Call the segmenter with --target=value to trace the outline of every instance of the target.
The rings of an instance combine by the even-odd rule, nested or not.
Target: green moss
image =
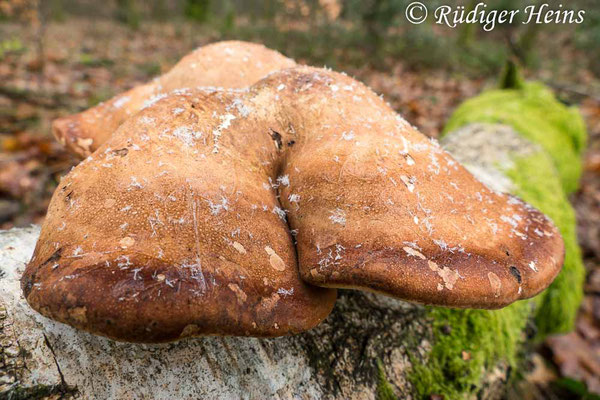
[[[563,188],[568,193],[576,190],[581,172],[581,164],[580,159],[586,143],[586,134],[585,125],[581,116],[576,108],[568,107],[559,102],[548,88],[539,83],[530,82],[523,85],[521,89],[508,89],[490,90],[464,102],[454,113],[445,127],[445,132],[450,132],[469,123],[476,122],[503,123],[511,126],[525,137],[543,147],[551,157],[559,172]]]
[[[462,310],[431,307],[429,313],[432,319],[435,340],[427,364],[414,364],[411,380],[419,397],[425,398],[432,394],[442,394],[448,399],[462,399],[479,390],[482,382],[482,374],[502,361],[514,366],[516,357],[518,347],[524,339],[523,334],[531,313],[531,305],[529,301],[521,301],[503,309],[494,311],[484,310]]]
[[[398,400],[394,393],[393,389],[391,385],[388,381],[382,364],[380,360],[377,360],[378,375],[378,379],[376,395],[376,400]]]
[[[539,296],[536,318],[536,324],[540,338],[549,334],[566,332],[573,329],[577,311],[583,296],[583,285],[585,277],[585,270],[581,257],[581,252],[577,242],[575,213],[562,189],[551,161],[545,153],[539,152],[531,156],[513,159],[514,167],[506,172],[517,188],[514,194],[533,205],[551,218],[560,231],[565,245],[565,262],[561,272],[549,288]]]

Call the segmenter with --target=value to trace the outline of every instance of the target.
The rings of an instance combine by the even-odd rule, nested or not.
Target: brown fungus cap
[[[364,85],[344,75],[317,68],[302,67],[275,72],[243,92],[199,90],[171,95],[126,121],[105,144],[64,178],[54,195],[33,257],[21,282],[28,302],[44,315],[98,334],[129,341],[165,341],[196,334],[271,336],[307,330],[327,316],[335,300],[335,291],[307,286],[299,278],[318,286],[368,289],[416,302],[457,307],[496,308],[543,291],[562,267],[563,243],[555,227],[544,215],[515,198],[488,189],[434,143],[416,131]]]
[[[22,280],[24,292],[29,303],[44,315],[94,333],[120,340],[140,342],[162,342],[197,335],[277,336],[299,332],[312,328],[330,313],[336,298],[335,290],[309,286],[300,279],[293,241],[271,182],[275,179],[276,156],[271,135],[257,134],[255,118],[241,101],[243,94],[207,91],[188,95],[183,93],[165,98],[126,121],[105,144],[63,178],[52,199],[36,250]]]
[[[116,129],[129,117],[176,89],[212,86],[224,88],[246,88],[271,72],[285,68],[293,67],[295,62],[279,53],[259,44],[237,41],[223,41],[201,47],[182,58],[171,70],[147,84],[137,86],[132,89],[94,107],[80,113],[57,119],[53,122],[52,130],[55,137],[73,153],[83,158],[89,155],[105,142]]]

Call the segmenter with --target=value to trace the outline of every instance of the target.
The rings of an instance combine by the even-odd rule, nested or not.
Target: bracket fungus
[[[279,53],[260,44],[238,41],[221,41],[201,47],[181,59],[171,70],[147,84],[137,86],[94,107],[77,114],[56,119],[52,126],[53,135],[73,153],[83,158],[89,155],[108,139],[113,132],[129,117],[164,97],[169,93],[183,88],[206,87],[211,86],[234,89],[246,88],[271,72],[281,69],[295,66],[295,62]]]
[[[274,72],[244,91],[201,89],[173,93],[127,120],[100,148],[67,175],[56,190],[33,257],[22,279],[22,288],[30,305],[46,316],[95,333],[126,341],[167,341],[194,335],[230,335],[275,336],[311,329],[329,314],[336,299],[335,288],[355,288],[379,292],[409,301],[452,307],[497,308],[536,294],[547,287],[561,269],[564,245],[556,228],[543,214],[512,196],[495,192],[480,182],[435,143],[418,132],[366,86],[342,74],[311,67],[298,67]]]

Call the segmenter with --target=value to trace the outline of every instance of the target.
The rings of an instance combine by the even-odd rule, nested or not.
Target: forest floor
[[[182,56],[196,47],[220,38],[218,33],[206,32],[200,36],[184,24],[145,24],[138,30],[132,30],[120,24],[106,20],[95,21],[73,18],[66,22],[49,24],[46,29],[41,53],[33,31],[26,26],[7,23],[0,25],[0,114],[0,229],[41,222],[57,182],[78,161],[63,150],[50,134],[50,123],[54,118],[87,108],[167,70]],[[520,385],[519,398],[534,399],[565,398],[558,393],[585,393],[585,385],[590,392],[600,394],[600,93],[581,93],[582,81],[593,80],[594,84],[587,87],[598,87],[598,80],[585,70],[570,82],[568,73],[561,80],[559,95],[579,106],[586,120],[589,134],[589,149],[585,157],[585,170],[580,189],[571,199],[577,211],[579,240],[583,250],[588,274],[585,290],[586,294],[574,332],[548,339],[530,360],[531,370],[527,380]],[[495,77],[477,79],[441,70],[415,71],[399,61],[394,61],[385,72],[368,67],[340,68],[364,82],[386,99],[400,113],[426,135],[437,137],[454,108],[464,100],[495,84]],[[532,78],[549,76],[546,71],[529,72]],[[309,58],[299,62],[312,63]]]

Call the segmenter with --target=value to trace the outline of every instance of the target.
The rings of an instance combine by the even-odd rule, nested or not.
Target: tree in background
[[[407,2],[403,0],[370,0],[361,2],[361,20],[367,35],[367,41],[371,55],[375,56],[381,52],[389,29],[393,24],[397,15],[405,9]]]
[[[126,24],[132,28],[137,29],[140,23],[141,17],[140,12],[136,0],[117,0],[116,18],[120,21]]]
[[[194,20],[198,22],[206,22],[209,18],[211,10],[211,0],[186,0],[184,9],[184,13],[187,18]]]

